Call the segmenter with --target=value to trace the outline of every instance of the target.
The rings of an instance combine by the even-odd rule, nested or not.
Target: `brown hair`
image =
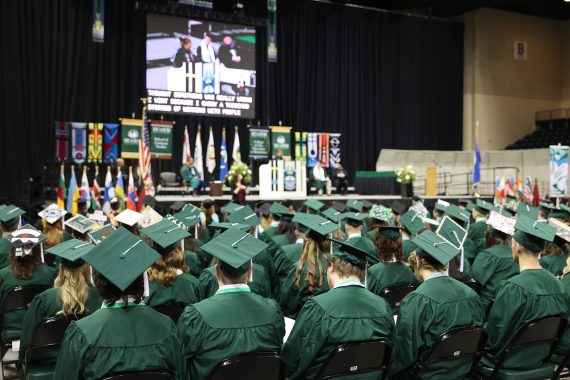
[[[360,268],[345,261],[338,259],[331,259],[330,264],[335,272],[341,277],[349,277],[356,276],[360,281],[364,281],[365,268]]]
[[[62,242],[64,232],[62,228],[61,223],[58,221],[53,224],[49,224],[42,218],[42,222],[44,229],[45,234],[47,238],[46,243],[46,247],[53,247],[57,245]]]
[[[546,244],[544,249],[542,253],[542,256],[562,256],[566,254],[565,250],[561,247],[555,243],[551,242],[550,242]]]
[[[180,246],[178,244],[176,247],[166,254],[161,256],[148,270],[149,281],[156,282],[165,287],[171,287],[175,282],[177,275],[177,269],[181,269],[184,273],[188,271],[188,266],[185,265],[184,259],[184,255]]]
[[[487,231],[485,231],[485,248],[489,248],[498,245],[505,245],[509,244],[509,239],[503,239],[497,236],[495,236]]]
[[[391,239],[384,237],[379,231],[374,240],[377,251],[379,260],[383,262],[391,262],[394,260],[397,262],[403,262],[403,254],[402,241],[401,237],[396,240]]]
[[[320,260],[322,256],[327,255],[330,249],[330,241],[325,239],[321,240],[315,240],[307,236],[304,241],[300,258],[297,264],[294,288],[299,290],[301,282],[301,273],[306,262],[307,264],[307,275],[303,280],[307,282],[309,292],[312,293],[319,287],[323,286],[325,274],[326,272]]]
[[[413,270],[417,266],[422,269],[433,272],[440,272],[445,270],[446,266],[434,260],[430,260],[427,258],[417,255],[416,251],[412,251],[408,259],[408,263]]]
[[[60,265],[59,272],[54,282],[54,287],[58,288],[58,295],[62,302],[62,308],[57,314],[69,315],[82,314],[86,311],[85,306],[89,291],[90,269],[88,265],[84,265],[78,268],[70,268],[64,265]]]
[[[10,252],[11,266],[14,276],[18,279],[24,280],[28,280],[32,278],[35,271],[38,266],[41,265],[41,248],[39,244],[32,249],[32,253],[28,255],[22,256],[16,256],[14,247]]]

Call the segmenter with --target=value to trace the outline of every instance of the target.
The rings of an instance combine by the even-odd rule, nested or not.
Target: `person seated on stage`
[[[35,328],[46,318],[60,315],[74,317],[81,317],[92,313],[99,309],[103,300],[91,282],[90,266],[81,258],[96,245],[73,239],[49,248],[47,252],[56,256],[60,259],[59,272],[54,282],[54,287],[45,291],[34,298],[25,313],[22,323],[22,333],[20,340],[19,361],[23,363],[27,348],[32,339]],[[47,351],[42,351],[41,357],[34,356],[36,362],[44,366],[55,366],[59,347],[55,347]]]
[[[147,237],[151,241],[152,247],[162,256],[147,270],[149,281],[149,295],[145,299],[146,304],[152,307],[165,305],[183,308],[198,301],[199,289],[198,279],[187,273],[189,269],[185,264],[185,258],[181,245],[181,241],[191,235],[176,224],[169,220],[164,219],[159,222],[141,230],[141,234]]]
[[[399,227],[389,226],[380,227],[376,236],[374,243],[377,254],[380,262],[372,266],[368,269],[367,288],[372,292],[378,295],[386,288],[397,285],[411,284],[415,285],[419,284],[414,275],[409,265],[403,261],[402,239],[402,235]]]
[[[1,205],[0,209],[0,269],[4,268],[10,265],[10,254],[13,248],[11,242],[6,237],[20,226],[21,216],[26,212],[13,205]]]
[[[0,270],[0,304],[3,304],[6,297],[15,287],[36,286],[44,286],[49,289],[52,285],[56,274],[55,269],[43,264],[43,250],[42,243],[47,238],[42,233],[29,225],[26,225],[15,230],[6,237],[11,244],[11,249],[9,254],[10,262],[9,266]],[[26,310],[20,309],[8,312],[2,314],[2,330],[21,330],[22,320]],[[17,337],[8,337],[7,340],[10,340]]]
[[[327,235],[338,229],[338,225],[319,216],[299,213],[292,220],[301,226],[302,231],[306,231],[303,246],[294,248],[298,253],[300,249],[299,260],[284,266],[284,275],[278,279],[278,297],[281,308],[286,317],[295,319],[300,310],[309,297],[323,293],[329,290],[326,275],[327,260],[331,250],[331,243],[327,239]],[[295,252],[291,252],[290,256],[294,256]]]
[[[569,256],[568,253],[568,246],[566,241],[562,238],[557,235],[552,243],[547,243],[544,250],[541,254],[540,263],[542,267],[550,272],[556,276],[559,276],[563,274],[563,270],[566,265],[566,262]]]
[[[186,164],[183,165],[180,170],[180,174],[186,186],[192,189],[191,190],[193,195],[197,195],[198,190],[200,186],[201,178],[201,174],[198,169],[194,165],[194,160],[191,158],[189,158]]]
[[[214,63],[216,60],[216,53],[212,44],[212,35],[208,32],[204,32],[202,41],[201,41],[200,45],[197,49],[197,57],[200,62],[205,63]]]
[[[376,257],[353,245],[353,241],[344,242],[336,241],[337,248],[328,262],[327,277],[331,291],[311,298],[305,303],[283,348],[283,356],[288,372],[287,379],[317,379],[331,353],[340,345],[351,342],[357,342],[383,338],[391,340],[395,329],[393,317],[390,308],[384,300],[367,290],[363,283],[368,264],[376,262]],[[377,370],[359,375],[358,379],[378,379],[381,375]]]
[[[418,288],[406,296],[399,305],[398,314],[389,375],[390,379],[412,379],[413,368],[423,351],[432,346],[442,334],[454,328],[472,325],[482,326],[484,319],[484,310],[480,299],[476,293],[466,285],[448,276],[446,269],[447,263],[460,252],[445,240],[431,231],[425,231],[412,240],[419,247],[410,255],[409,263],[417,279],[421,284]],[[471,357],[431,365],[422,378],[428,379],[433,378],[460,379],[469,372],[472,362]]]
[[[114,218],[117,223],[118,221],[118,225],[123,227],[133,234],[138,236],[140,233],[140,229],[139,222],[144,217],[141,213],[128,209],[126,209]]]
[[[483,249],[485,242],[485,237],[486,225],[487,217],[491,211],[497,209],[492,204],[481,199],[477,199],[476,204],[472,211],[472,216],[475,222],[471,224],[468,230],[468,238],[474,242],[479,250]]]
[[[312,169],[312,174],[313,182],[316,188],[319,195],[323,194],[324,190],[326,190],[327,195],[331,195],[331,181],[322,165],[319,160],[317,163]]]
[[[196,58],[192,52],[192,41],[188,38],[180,38],[180,42],[181,46],[177,51],[173,61],[173,66],[176,68],[181,68],[184,63],[188,63],[195,62]]]
[[[348,189],[348,174],[340,162],[336,162],[332,170],[332,185],[336,188],[337,192],[343,195],[347,193]]]
[[[243,184],[243,177],[241,174],[237,174],[236,177],[235,182],[232,186],[232,201],[237,204],[242,204],[245,202],[246,196],[249,192],[247,186]]]
[[[188,367],[188,378],[199,380],[207,380],[216,366],[225,359],[243,353],[269,351],[280,352],[285,330],[283,315],[275,301],[253,293],[247,284],[253,270],[251,264],[253,257],[266,248],[266,244],[256,239],[249,234],[236,228],[231,228],[203,246],[204,250],[217,258],[217,262],[214,268],[219,287],[215,295],[200,302],[187,307],[178,322],[178,334],[181,338]]]
[[[519,264],[520,273],[500,283],[495,293],[495,297],[489,313],[487,325],[488,336],[484,355],[480,364],[486,367],[494,367],[494,362],[501,354],[509,342],[522,326],[532,321],[549,316],[566,315],[568,310],[566,293],[560,281],[553,275],[541,267],[538,258],[545,246],[545,242],[553,241],[557,229],[549,224],[546,220],[536,220],[520,214],[515,225],[515,232],[512,238],[512,252],[513,260]],[[517,355],[511,355],[504,364],[507,369],[530,369],[535,368],[542,364],[541,359],[547,356],[551,345],[547,345],[529,350],[519,350]]]
[[[149,246],[124,228],[120,227],[81,258],[93,267],[93,276],[96,287],[104,301],[102,307],[90,315],[76,321],[72,321],[65,333],[60,349],[54,376],[55,380],[84,379],[99,379],[110,373],[115,373],[160,370],[167,371],[173,379],[181,380],[186,378],[185,360],[175,324],[171,319],[147,306],[143,300],[146,279],[143,273],[161,256]]]

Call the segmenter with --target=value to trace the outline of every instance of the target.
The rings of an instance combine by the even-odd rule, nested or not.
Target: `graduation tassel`
[[[367,261],[365,265],[364,282],[364,286],[367,290],[367,273],[368,267],[368,263]]]
[[[45,263],[44,256],[43,243],[40,243],[41,260],[42,263]]]
[[[460,272],[464,272],[464,249],[465,248],[461,247],[460,265],[459,270]]]
[[[184,239],[182,239],[181,242],[181,248],[184,253]]]
[[[254,232],[254,236],[257,240],[258,236],[258,231],[257,226],[255,226]]]
[[[194,226],[194,238],[197,239],[198,239],[198,226],[196,223]]]
[[[149,285],[148,274],[146,270],[143,275],[144,281],[144,292],[143,296],[146,298],[149,297]]]
[[[250,271],[249,282],[253,282],[253,262],[251,258],[250,260]]]

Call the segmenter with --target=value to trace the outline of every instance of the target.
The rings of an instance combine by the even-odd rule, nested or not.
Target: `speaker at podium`
[[[306,165],[305,161],[270,160],[267,164],[260,165],[259,170],[259,196],[263,199],[283,199],[302,198],[306,197],[307,192],[306,171]]]

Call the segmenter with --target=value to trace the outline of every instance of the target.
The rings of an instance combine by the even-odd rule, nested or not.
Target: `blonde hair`
[[[318,288],[323,286],[326,271],[321,262],[321,257],[327,255],[330,248],[330,241],[326,240],[316,241],[311,238],[306,237],[303,244],[301,255],[296,268],[296,275],[294,288],[299,290],[301,283],[301,273],[306,262],[307,264],[307,275],[303,280],[307,282],[309,292],[312,293]]]
[[[85,304],[88,298],[90,277],[90,267],[86,264],[78,268],[70,268],[64,265],[60,266],[59,272],[54,282],[54,287],[58,288],[58,295],[62,302],[62,308],[57,314],[69,315],[82,314],[86,312]]]
[[[50,248],[55,246],[62,242],[64,232],[62,228],[61,223],[58,221],[53,224],[50,224],[45,221],[45,219],[42,219],[42,223],[47,240],[46,241],[46,246]]]
[[[566,261],[566,265],[562,272],[563,274],[564,275],[569,272],[570,272],[570,256],[569,256]]]
[[[187,273],[189,269],[185,262],[184,253],[179,245],[178,245],[166,254],[161,256],[148,270],[149,281],[157,282],[164,287],[169,287],[173,285],[177,276],[177,268]]]

